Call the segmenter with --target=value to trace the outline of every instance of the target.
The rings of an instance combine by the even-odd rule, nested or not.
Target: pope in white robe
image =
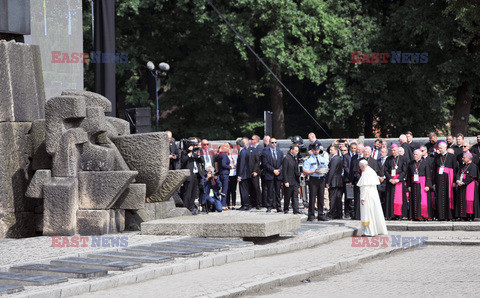
[[[357,184],[360,189],[360,196],[361,202],[360,211],[362,227],[362,235],[368,236],[387,235],[387,230],[385,221],[377,188],[376,186],[380,184],[377,173],[369,166],[367,160],[361,160],[359,164],[362,174]]]

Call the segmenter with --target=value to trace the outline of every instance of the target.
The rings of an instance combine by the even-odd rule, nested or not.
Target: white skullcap
[[[368,162],[364,159],[360,161],[359,164],[368,165]]]

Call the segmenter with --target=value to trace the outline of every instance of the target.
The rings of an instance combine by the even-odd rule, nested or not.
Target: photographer
[[[209,166],[206,170],[207,172],[206,176],[201,179],[200,187],[202,191],[203,195],[200,200],[200,204],[204,207],[207,213],[211,210],[212,206],[218,213],[223,211],[221,199],[224,194],[220,192],[222,187],[222,183],[219,178],[215,175],[213,166]]]
[[[203,158],[199,154],[199,148],[197,139],[192,137],[187,140],[182,140],[182,146],[183,148],[181,156],[181,169],[190,169],[190,175],[187,179],[184,184],[184,190],[183,199],[184,207],[191,211],[193,215],[199,214],[197,208],[195,204],[195,199],[199,197],[199,182],[202,177],[204,177],[203,166],[204,162]]]

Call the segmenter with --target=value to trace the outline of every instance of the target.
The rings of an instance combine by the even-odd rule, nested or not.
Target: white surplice
[[[387,230],[377,187],[380,183],[377,174],[369,165],[363,172],[357,184],[360,189],[360,199],[366,203],[360,204],[360,208],[362,228],[362,234],[368,236],[387,235]]]

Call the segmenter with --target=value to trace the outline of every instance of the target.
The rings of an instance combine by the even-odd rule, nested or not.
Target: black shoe
[[[198,215],[198,211],[199,210],[195,209],[191,211],[192,213],[192,215]]]
[[[267,208],[266,212],[271,212],[271,208]]]
[[[310,217],[306,220],[309,221],[313,221],[316,219],[314,217]]]
[[[289,212],[290,211],[286,210],[285,209],[284,214],[288,214]]]
[[[256,209],[259,210],[262,208],[259,206],[257,206]]]
[[[237,209],[238,210],[245,211],[243,210],[249,210],[249,208],[247,209],[247,207],[243,206]]]
[[[329,221],[329,219],[322,215],[318,216],[318,221]]]
[[[281,209],[277,209],[277,213],[280,213],[284,211]]]

